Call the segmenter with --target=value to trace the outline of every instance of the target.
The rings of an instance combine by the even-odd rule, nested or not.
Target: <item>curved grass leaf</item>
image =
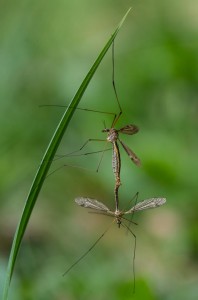
[[[130,8],[121,21],[113,34],[104,47],[89,71],[76,93],[70,104],[66,110],[57,127],[49,144],[38,169],[26,200],[22,215],[15,233],[10,254],[7,270],[4,286],[3,295],[3,300],[6,300],[8,296],[8,291],[14,268],[19,249],[29,220],[33,209],[42,186],[55,154],[64,134],[73,115],[90,81],[102,60],[110,47],[118,32],[126,18],[130,10]]]

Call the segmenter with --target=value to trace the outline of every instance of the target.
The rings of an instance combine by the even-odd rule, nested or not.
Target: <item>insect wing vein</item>
[[[148,209],[155,208],[162,205],[166,202],[166,198],[150,198],[152,199],[147,199],[141,202],[140,202],[129,210],[129,211],[126,212],[126,214],[131,213],[137,211],[145,210]]]
[[[107,212],[110,211],[109,208],[102,203],[100,202],[95,199],[80,197],[78,198],[76,198],[75,201],[78,205],[83,206],[81,207],[89,208],[93,209]]]
[[[139,130],[139,128],[135,125],[129,124],[131,125],[127,125],[125,126],[120,129],[119,128],[119,132],[123,133],[124,134],[132,135],[138,132]]]
[[[126,152],[133,162],[138,166],[142,165],[141,164],[140,160],[132,150],[127,146],[119,139],[120,142]]]

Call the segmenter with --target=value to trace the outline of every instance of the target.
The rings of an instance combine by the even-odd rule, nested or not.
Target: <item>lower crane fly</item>
[[[99,201],[95,199],[80,197],[79,197],[75,199],[75,201],[78,205],[83,207],[88,208],[95,210],[100,213],[110,216],[115,217],[115,220],[118,225],[119,229],[122,222],[123,215],[132,214],[137,211],[145,210],[147,209],[156,208],[166,203],[166,198],[153,198],[147,199],[138,203],[130,209],[126,211],[115,210],[115,211],[110,210],[106,205]]]
[[[134,262],[135,258],[136,241],[136,237],[135,235],[127,225],[122,222],[123,219],[129,221],[129,220],[124,217],[126,215],[133,214],[138,211],[154,208],[161,206],[166,203],[166,198],[153,198],[147,199],[138,203],[127,211],[123,211],[117,210],[113,211],[111,210],[104,204],[95,199],[87,198],[83,197],[79,197],[75,199],[76,204],[83,207],[91,209],[96,213],[102,214],[107,216],[114,217],[114,221],[118,224],[119,229],[121,225],[125,228],[130,231],[130,232],[133,236],[135,240],[135,243],[133,259],[133,275],[135,280],[135,278]],[[63,276],[65,275],[76,265],[92,250],[105,234],[108,230],[109,228],[103,232],[103,233],[87,251],[75,262],[64,272]],[[132,223],[137,225],[136,223],[131,221]]]

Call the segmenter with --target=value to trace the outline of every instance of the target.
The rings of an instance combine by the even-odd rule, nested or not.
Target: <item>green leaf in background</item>
[[[13,241],[8,264],[3,293],[3,299],[6,300],[8,296],[9,287],[13,272],[18,252],[30,217],[38,196],[41,189],[58,147],[73,115],[90,81],[102,60],[110,47],[127,16],[130,10],[130,8],[121,21],[113,34],[104,47],[91,68],[80,86],[70,104],[66,110],[58,125],[50,142],[44,155],[39,168],[34,179],[28,196],[25,205],[23,212],[17,228],[15,234]]]

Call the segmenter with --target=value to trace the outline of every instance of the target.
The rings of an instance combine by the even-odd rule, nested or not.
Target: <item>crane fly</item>
[[[107,133],[107,142],[111,142],[112,144],[112,167],[115,178],[115,187],[114,189],[116,206],[116,210],[120,210],[119,209],[118,190],[121,184],[120,176],[121,166],[121,159],[118,141],[120,142],[123,148],[131,160],[139,167],[141,163],[140,160],[134,152],[125,144],[119,139],[119,133],[127,134],[128,135],[132,135],[138,132],[140,130],[139,129],[136,125],[132,124],[127,125],[119,129],[114,129],[115,126],[122,114],[122,109],[119,101],[116,87],[115,82],[115,72],[114,51],[114,43],[113,41],[112,48],[112,83],[115,95],[116,100],[119,108],[119,112],[116,116],[115,114],[113,121],[111,125],[111,128],[106,128],[101,131]]]
[[[85,197],[79,197],[75,199],[76,204],[83,207],[93,210],[93,212],[109,216],[114,218],[114,220],[117,224],[119,229],[122,226],[128,230],[133,236],[135,240],[134,252],[133,257],[133,269],[134,283],[135,281],[135,275],[134,262],[135,258],[136,242],[136,237],[134,233],[132,231],[123,221],[124,220],[130,221],[123,216],[128,215],[136,213],[135,212],[153,208],[156,208],[165,204],[166,200],[166,198],[153,198],[147,199],[138,203],[134,206],[132,206],[129,210],[123,211],[117,210],[113,211],[107,207],[104,203],[98,201],[98,200]],[[87,251],[76,261],[64,272],[63,276],[65,275],[75,266],[92,250],[105,234],[108,230],[109,228],[103,232],[103,233]],[[137,223],[131,221],[132,223],[137,225]]]
[[[104,204],[95,199],[80,197],[79,197],[75,199],[75,201],[78,205],[83,207],[92,209],[97,211],[102,214],[114,217],[119,228],[122,223],[122,219],[124,215],[132,214],[138,211],[146,210],[147,209],[156,208],[166,203],[166,198],[153,198],[147,199],[138,203],[127,211],[116,210],[114,211],[111,210]]]
[[[118,142],[118,140],[129,157],[133,162],[135,165],[140,166],[141,163],[140,160],[134,152],[125,144],[121,141],[119,137],[119,133],[130,135],[136,134],[139,130],[137,126],[133,124],[130,124],[123,127],[119,129],[114,129],[115,126],[122,114],[122,109],[119,101],[115,83],[115,74],[114,51],[114,42],[113,40],[112,47],[112,83],[115,95],[116,100],[119,108],[119,113],[114,115],[114,118],[110,128],[106,128],[101,131],[107,133],[107,136],[106,141],[111,143],[112,145],[112,167],[115,178],[115,185],[114,189],[115,201],[116,211],[119,211],[119,204],[118,191],[121,184],[120,174],[121,170],[121,157]],[[103,140],[93,139],[89,139],[81,148],[80,150],[90,141],[105,141]],[[99,167],[103,156],[102,154],[99,164],[98,169]]]
[[[130,135],[136,134],[139,130],[137,126],[133,124],[127,125],[119,129],[115,129],[115,126],[118,121],[123,113],[118,96],[115,83],[115,67],[114,56],[115,58],[114,51],[114,40],[112,46],[112,83],[117,105],[119,110],[117,114],[110,112],[88,109],[82,108],[76,108],[78,109],[90,112],[94,112],[106,114],[113,115],[113,120],[110,128],[105,128],[101,131],[108,134],[106,139],[88,139],[79,149],[65,155],[57,155],[57,158],[54,160],[57,160],[67,156],[76,156],[92,154],[89,152],[82,154],[75,154],[82,150],[89,142],[94,141],[103,142],[105,141],[112,144],[112,168],[115,178],[114,194],[115,196],[115,204],[116,210],[119,210],[119,206],[118,191],[121,184],[120,174],[121,170],[121,158],[120,151],[118,143],[119,142],[129,157],[135,165],[140,166],[141,163],[139,158],[137,156],[119,137],[119,133]],[[98,171],[105,151],[110,149],[105,148],[101,151],[96,151],[92,153],[94,153],[102,152],[102,154],[96,171]],[[46,105],[49,106],[57,106],[55,105]],[[56,170],[52,172],[53,174]],[[63,107],[63,105],[60,106]]]
[[[140,160],[132,150],[125,144],[121,141],[119,137],[119,133],[127,134],[128,135],[132,135],[138,132],[139,128],[135,125],[127,125],[122,128],[117,130],[111,126],[111,128],[110,129],[106,128],[107,129],[102,130],[102,132],[107,132],[107,141],[112,143],[112,167],[115,178],[115,183],[114,192],[115,196],[116,210],[119,210],[118,190],[121,184],[120,176],[121,166],[121,158],[120,153],[119,146],[117,141],[119,141],[125,151],[131,160],[138,166],[140,166]],[[115,123],[113,122],[112,126]]]
[[[119,113],[115,114],[110,128],[105,128],[101,131],[108,134],[106,140],[102,139],[88,139],[79,150],[72,152],[71,154],[75,153],[82,150],[90,141],[98,141],[102,142],[106,141],[112,143],[112,167],[115,178],[115,184],[114,188],[115,202],[116,211],[120,210],[119,209],[119,204],[118,191],[121,184],[120,174],[121,170],[121,157],[118,142],[119,141],[121,145],[129,157],[135,165],[140,166],[141,164],[140,160],[137,156],[119,137],[119,133],[130,135],[136,134],[140,130],[136,125],[132,124],[127,125],[119,129],[114,128],[122,114],[122,109],[119,101],[115,83],[115,74],[114,51],[114,40],[112,46],[112,83],[117,104],[119,109]],[[98,171],[101,162],[106,148],[103,151],[97,170]],[[106,113],[105,111],[101,113]],[[87,155],[87,153],[84,154]]]
[[[75,153],[80,151],[91,141],[103,141],[101,142],[107,141],[107,142],[112,144],[112,168],[115,178],[115,185],[114,190],[115,200],[116,210],[119,210],[119,204],[118,191],[121,184],[120,174],[121,170],[121,157],[118,142],[119,141],[125,151],[131,160],[132,160],[135,165],[140,166],[141,164],[140,160],[137,156],[119,137],[119,133],[130,135],[136,134],[139,130],[137,126],[135,125],[130,124],[118,129],[113,128],[112,126],[116,123],[113,121],[111,128],[106,128],[102,130],[102,132],[106,132],[107,136],[106,140],[100,139],[91,139],[87,140],[79,150],[74,151],[67,155],[72,155],[76,156],[76,154]],[[97,170],[98,171],[101,162],[103,157],[103,155],[106,150],[111,150],[106,148],[101,151],[96,151],[92,153],[95,153],[102,152],[102,154]],[[117,123],[118,118],[115,115],[114,119]],[[84,155],[93,154],[88,152],[88,153],[81,154]],[[65,155],[64,155],[60,157],[67,156]],[[120,116],[121,114],[117,115]]]
[[[119,139],[119,133],[127,134],[128,135],[132,135],[138,132],[139,130],[137,126],[133,124],[130,124],[123,127],[119,129],[114,129],[115,126],[122,114],[122,109],[119,101],[115,83],[115,71],[114,50],[114,43],[113,41],[112,48],[112,82],[116,100],[119,108],[119,112],[118,114],[114,116],[114,119],[111,125],[111,128],[106,128],[101,131],[107,133],[107,142],[113,143],[112,144],[112,167],[115,178],[115,184],[114,191],[115,197],[116,211],[118,211],[119,207],[118,190],[121,184],[120,176],[121,166],[121,158],[120,153],[119,146],[117,141],[119,141],[125,151],[131,160],[138,166],[140,166],[140,160],[132,150]]]

